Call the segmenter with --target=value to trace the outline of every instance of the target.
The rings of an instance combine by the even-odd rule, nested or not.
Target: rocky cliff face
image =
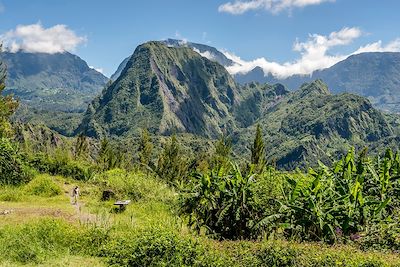
[[[91,136],[99,136],[103,134],[119,136],[134,134],[139,128],[148,127],[153,133],[164,134],[186,132],[208,137],[215,137],[225,131],[229,131],[234,128],[235,124],[231,109],[239,100],[238,90],[235,83],[224,67],[201,56],[190,48],[184,47],[177,48],[168,46],[160,42],[149,42],[138,47],[130,58],[120,77],[112,84],[102,92],[101,96],[94,100],[90,106],[79,130]]]

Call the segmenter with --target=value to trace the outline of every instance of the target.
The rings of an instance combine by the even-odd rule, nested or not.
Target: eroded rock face
[[[110,135],[123,136],[137,133],[138,129],[146,127],[156,134],[165,134],[185,132],[208,137],[216,137],[224,131],[234,129],[235,123],[230,109],[239,101],[238,90],[235,83],[224,67],[201,56],[189,48],[184,47],[176,48],[167,46],[160,42],[149,42],[138,47],[127,63],[119,78],[104,91],[101,96],[93,101],[79,129],[80,131],[92,136]]]

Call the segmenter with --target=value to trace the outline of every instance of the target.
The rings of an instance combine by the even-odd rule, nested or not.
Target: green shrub
[[[225,255],[225,262],[229,264],[229,258],[231,262],[228,266],[275,267],[330,267],[339,266],[343,267],[378,266],[399,266],[400,262],[400,258],[395,254],[387,254],[361,251],[353,247],[347,246],[328,246],[316,243],[303,243],[287,242],[276,240],[270,240],[272,241],[258,242],[241,241],[212,243],[210,250],[217,247],[220,252],[219,258],[222,259],[221,255]]]
[[[210,264],[214,259],[207,256],[206,250],[199,242],[192,238],[182,236],[174,232],[157,228],[148,228],[150,229],[139,230],[132,233],[125,233],[114,238],[104,246],[100,256],[106,257],[109,265],[116,266],[219,266]]]
[[[104,182],[105,186],[109,189],[113,190],[119,198],[129,198],[136,201],[141,200],[147,201],[154,200],[162,201],[163,202],[171,200],[173,197],[173,192],[168,186],[157,179],[151,176],[144,174],[140,172],[129,172],[125,170],[119,169],[114,169],[104,173],[99,176],[100,181]]]
[[[50,176],[48,175],[39,175],[31,181],[25,186],[25,192],[31,195],[34,195],[44,197],[53,197],[62,194],[62,190],[60,186],[54,182]]]
[[[53,175],[60,175],[78,180],[86,181],[90,179],[94,176],[95,168],[92,166],[82,163],[78,161],[72,160],[65,156],[61,156],[59,155],[51,158],[47,155],[38,154],[33,157],[29,159],[30,166],[36,169],[40,172],[45,173],[49,173]]]
[[[262,204],[257,202],[258,198],[254,195],[256,186],[257,174],[250,172],[244,175],[236,164],[232,164],[232,167],[227,170],[223,167],[215,168],[208,173],[203,174],[199,173],[195,173],[190,177],[191,179],[181,197],[180,209],[180,213],[188,218],[188,224],[199,232],[204,229],[210,234],[219,238],[228,239],[244,239],[257,238],[260,234],[264,232],[266,223],[264,223],[267,214]]]
[[[0,201],[15,202],[19,201],[22,199],[21,192],[20,188],[15,186],[3,186],[0,190]]]
[[[59,220],[43,219],[41,220],[22,225],[11,225],[0,229],[0,259],[3,260],[18,262],[26,264],[29,263],[38,263],[42,262],[46,259],[55,257],[64,252],[67,252],[68,248],[73,241],[76,240],[77,232],[73,227],[62,221]]]
[[[21,159],[18,154],[18,148],[16,144],[11,143],[9,139],[5,138],[0,138],[0,185],[17,185],[29,181],[30,177],[29,174],[28,169],[23,163]]]

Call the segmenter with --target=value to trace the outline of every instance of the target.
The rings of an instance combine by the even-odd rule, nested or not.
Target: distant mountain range
[[[243,84],[247,82],[256,81],[262,83],[274,83],[278,82],[283,84],[293,90],[297,88],[302,84],[317,79],[322,79],[329,87],[333,93],[351,92],[369,98],[374,105],[379,108],[387,111],[396,112],[400,112],[400,53],[396,52],[380,52],[372,53],[353,55],[329,68],[322,70],[315,71],[312,75],[306,76],[295,75],[282,80],[275,78],[271,75],[264,76],[263,70],[259,67],[244,75],[239,75],[235,76],[236,81]]]
[[[3,52],[0,57],[6,63],[8,72],[6,84],[6,94],[12,93],[22,101],[22,103],[30,107],[42,110],[73,112],[81,112],[87,109],[87,104],[104,88],[108,80],[104,75],[89,67],[86,62],[77,56],[67,52],[63,53],[50,54],[44,53],[29,53],[21,52],[13,53]]]
[[[65,135],[82,133],[94,137],[130,138],[139,134],[142,128],[148,128],[156,138],[174,133],[189,135],[195,140],[212,140],[226,133],[233,138],[236,153],[249,153],[248,147],[258,123],[262,127],[269,159],[276,161],[279,166],[287,168],[315,163],[319,160],[328,163],[353,145],[359,148],[366,146],[374,150],[389,145],[397,145],[400,140],[400,118],[396,115],[385,114],[374,107],[396,111],[397,103],[400,99],[398,88],[400,53],[367,53],[353,56],[327,69],[315,72],[310,76],[293,76],[280,81],[270,75],[264,76],[263,69],[257,68],[245,75],[232,77],[224,67],[234,64],[224,54],[209,46],[169,39],[165,41],[146,43],[137,47],[134,53],[123,62],[109,83],[105,76],[89,67],[82,59],[69,53],[56,54],[2,53],[0,58],[8,64],[7,93],[13,93],[21,99],[22,106],[17,113],[17,118],[35,123],[43,122],[51,128]],[[276,85],[264,84],[265,80]]]
[[[368,99],[352,94],[331,94],[326,85],[320,80],[305,84],[298,90],[290,92],[281,84],[273,85],[254,83],[241,86],[236,83],[223,66],[202,56],[191,48],[167,45],[163,42],[149,42],[138,47],[130,58],[119,78],[91,103],[77,132],[94,137],[112,137],[123,138],[137,136],[142,128],[148,128],[155,136],[186,133],[205,138],[216,138],[224,133],[232,136],[238,153],[248,153],[248,146],[253,137],[256,125],[260,123],[264,133],[270,160],[275,160],[279,166],[288,168],[307,163],[314,164],[319,160],[329,163],[353,145],[360,148],[366,146],[371,147],[395,138],[395,130],[383,113],[373,107]]]
[[[284,79],[279,79],[270,74],[265,74],[262,68],[258,67],[245,74],[236,74],[234,77],[235,81],[241,84],[253,82],[266,83],[281,83],[291,90],[299,88],[303,83],[310,82],[317,79],[322,79],[329,87],[333,93],[339,93],[346,92],[358,94],[369,98],[373,105],[383,110],[391,112],[400,112],[400,53],[394,52],[373,52],[353,55],[329,68],[316,71],[310,75],[294,75]],[[177,47],[189,47],[204,57],[217,62],[226,67],[236,64],[222,53],[222,52],[211,46],[172,39],[161,41],[168,46]],[[126,64],[129,57],[122,62],[117,71],[112,77],[113,81],[117,78]]]

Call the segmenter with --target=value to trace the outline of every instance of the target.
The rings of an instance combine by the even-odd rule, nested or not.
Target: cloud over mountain
[[[68,51],[74,51],[78,45],[86,42],[86,37],[79,36],[65,25],[59,24],[45,29],[39,22],[35,24],[27,25],[19,25],[14,29],[0,35],[0,39],[8,51],[12,52],[16,52],[21,50],[26,52],[37,53],[47,53],[51,54]]]
[[[357,50],[350,54],[329,54],[330,50],[335,47],[348,45],[356,39],[362,36],[362,31],[356,27],[346,27],[337,32],[333,32],[328,35],[310,34],[308,40],[304,42],[300,42],[296,40],[293,46],[293,51],[300,52],[300,57],[293,61],[281,63],[269,61],[264,57],[249,61],[244,60],[230,52],[225,51],[224,54],[237,64],[227,67],[228,70],[231,74],[246,73],[257,67],[261,67],[266,75],[270,73],[278,78],[285,78],[297,74],[306,75],[310,74],[316,70],[327,68],[332,66],[338,62],[343,60],[352,54],[358,54],[364,52],[391,52],[400,51],[400,39],[397,39],[385,45],[380,41],[362,46]]]

